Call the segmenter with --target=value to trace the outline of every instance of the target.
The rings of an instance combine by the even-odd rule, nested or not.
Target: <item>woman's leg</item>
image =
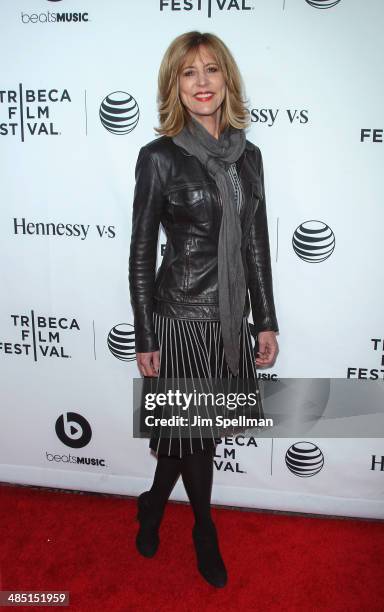
[[[211,496],[213,477],[213,461],[214,449],[210,448],[206,450],[197,451],[190,455],[185,455],[181,461],[181,473],[184,485],[186,491],[192,507],[195,519],[195,523],[202,531],[212,526],[211,509]]]
[[[195,452],[191,455],[183,456],[181,472],[184,485],[194,513],[195,523],[192,533],[195,547],[198,569],[207,582],[216,587],[223,587],[227,582],[227,571],[220,552],[216,528],[211,516],[211,495],[213,476],[213,462],[214,450],[211,448],[206,450]]]
[[[160,507],[164,507],[172,491],[181,471],[181,459],[176,456],[171,456],[159,454],[157,459],[157,463],[152,486],[149,491],[151,498],[156,506]]]
[[[138,519],[140,523],[140,527],[136,537],[136,545],[139,552],[146,557],[152,557],[156,552],[159,545],[159,530],[165,507],[171,492],[180,473],[181,466],[181,462],[180,458],[166,455],[158,455],[157,463],[153,483],[151,489],[141,494],[138,499]]]

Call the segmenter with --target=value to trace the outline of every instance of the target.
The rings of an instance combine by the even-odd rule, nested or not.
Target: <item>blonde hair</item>
[[[160,126],[153,129],[160,135],[173,136],[180,132],[190,119],[188,111],[182,103],[179,94],[179,76],[188,54],[193,51],[197,52],[200,45],[204,45],[215,58],[219,67],[223,73],[226,84],[226,94],[222,104],[222,109],[219,130],[220,134],[229,125],[239,129],[250,127],[250,117],[243,98],[243,83],[241,75],[233,56],[223,41],[214,34],[192,31],[183,34],[174,39],[166,50],[161,63],[158,76],[158,88],[157,99],[159,120]]]

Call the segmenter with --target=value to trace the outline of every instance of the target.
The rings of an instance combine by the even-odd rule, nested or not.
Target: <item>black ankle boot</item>
[[[136,517],[140,524],[140,527],[136,537],[136,546],[138,551],[144,556],[149,558],[154,556],[159,546],[159,536],[158,532],[164,511],[164,507],[162,508],[155,507],[150,497],[150,492],[146,491],[138,497],[137,502],[138,511]]]
[[[197,564],[199,571],[208,583],[216,587],[224,587],[227,582],[227,571],[220,553],[218,542],[217,533],[214,523],[213,523],[202,531],[195,523],[192,533],[197,559]]]

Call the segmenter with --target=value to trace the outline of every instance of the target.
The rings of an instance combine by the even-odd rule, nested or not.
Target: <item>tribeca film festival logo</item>
[[[21,12],[21,22],[24,24],[47,23],[81,23],[90,21],[88,12],[79,12],[65,11],[55,12],[47,9],[46,11],[38,13],[29,13]],[[60,2],[63,0],[48,0],[54,7],[56,2]]]
[[[360,131],[360,142],[364,142],[364,143],[368,142],[375,143],[383,143],[383,136],[384,130],[381,128],[362,128]]]
[[[293,444],[287,451],[285,457],[286,465],[290,472],[299,477],[310,477],[319,473],[323,467],[324,463],[324,457],[322,452],[319,447],[311,442],[305,441],[301,441]]]
[[[241,468],[237,455],[238,448],[248,447],[259,448],[255,437],[245,437],[241,435],[233,437],[216,438],[217,445],[216,446],[214,458],[214,464],[217,471],[229,472],[233,473],[244,474],[248,472]]]
[[[11,314],[10,316],[13,328],[19,335],[19,341],[9,340],[0,341],[0,352],[8,356],[13,355],[32,357],[35,362],[40,358],[53,358],[66,359],[71,357],[66,351],[62,341],[62,335],[73,331],[78,332],[81,330],[79,324],[75,318],[62,317],[51,315],[36,315],[34,310],[31,310],[30,314]]]
[[[293,249],[300,259],[309,263],[318,263],[323,261],[330,257],[335,248],[335,237],[331,228],[324,222],[317,220],[309,220],[302,223],[295,229],[292,240]]]
[[[159,8],[160,12],[172,11],[173,12],[188,12],[195,11],[203,13],[209,18],[211,18],[214,11],[227,12],[247,12],[255,9],[254,5],[245,0],[159,0]]]
[[[350,379],[373,380],[377,380],[379,379],[384,380],[384,338],[370,338],[371,348],[374,352],[377,357],[379,362],[378,367],[372,368],[353,366],[347,368],[347,378]]]
[[[139,119],[139,107],[137,102],[131,94],[123,91],[115,91],[106,96],[101,103],[99,113],[101,123],[105,129],[114,134],[119,135],[124,135],[129,133],[137,126]]]
[[[62,133],[51,116],[56,104],[67,104],[73,102],[67,89],[25,89],[22,83],[19,83],[18,88],[8,90],[0,88],[0,136],[18,136],[23,143],[27,137],[40,136],[60,136]],[[116,135],[124,135],[130,133],[137,126],[140,114],[138,103],[132,95],[124,91],[115,91],[106,95],[100,104],[99,115],[101,125],[109,132]],[[88,125],[86,95],[86,90],[84,96],[84,114],[85,134],[88,135]]]
[[[113,356],[122,361],[136,361],[134,325],[123,322],[112,327],[107,338],[107,345]]]
[[[67,104],[71,102],[71,99],[67,89],[60,90],[56,89],[24,89],[23,84],[19,83],[18,90],[0,90],[0,108],[1,112],[0,121],[0,135],[20,136],[21,141],[24,142],[26,136],[56,136],[62,134],[57,129],[55,124],[51,117],[51,112],[56,104]]]
[[[68,412],[59,416],[55,424],[55,432],[60,441],[68,447],[77,449],[82,448],[89,444],[92,437],[92,431],[89,422],[80,414],[72,412]],[[104,459],[92,457],[87,457],[68,454],[54,454],[46,451],[46,457],[47,461],[57,463],[98,466],[107,467]]]
[[[255,5],[245,0],[159,0],[159,8],[160,12],[172,11],[173,12],[190,12],[195,11],[203,13],[210,19],[215,11],[227,13],[234,12],[246,12],[255,10]],[[342,0],[301,0],[313,8],[320,9],[330,9],[337,5]],[[286,10],[287,0],[282,0],[282,10]]]

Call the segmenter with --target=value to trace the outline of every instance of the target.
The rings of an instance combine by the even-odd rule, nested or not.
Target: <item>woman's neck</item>
[[[195,120],[202,124],[207,131],[215,138],[218,139],[220,135],[219,133],[220,119],[220,109],[217,110],[219,111],[211,115],[198,115],[194,113],[190,113]]]

